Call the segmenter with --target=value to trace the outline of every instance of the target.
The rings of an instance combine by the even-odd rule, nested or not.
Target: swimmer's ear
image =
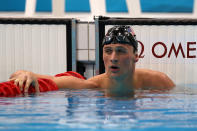
[[[138,62],[139,58],[139,56],[136,52],[135,57],[134,63],[135,61],[135,63]]]

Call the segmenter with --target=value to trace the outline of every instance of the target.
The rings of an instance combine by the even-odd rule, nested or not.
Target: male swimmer
[[[34,83],[36,90],[39,90],[39,87],[37,79],[40,78],[45,78],[53,80],[57,84],[58,88],[71,88],[75,89],[92,88],[98,88],[105,89],[105,93],[109,96],[117,96],[121,97],[128,96],[134,96],[135,90],[142,89],[142,90],[146,89],[151,90],[168,90],[172,89],[175,85],[171,79],[165,74],[160,72],[147,69],[135,69],[135,65],[139,58],[137,53],[138,47],[138,43],[135,35],[132,28],[129,26],[115,26],[110,28],[105,36],[103,40],[103,59],[105,67],[105,73],[95,76],[87,80],[80,79],[72,76],[67,76],[57,77],[37,74],[27,71],[18,71],[12,74],[10,78],[11,80],[15,80],[15,84],[22,88],[24,81],[25,83],[25,92],[28,92],[29,87],[31,83]]]

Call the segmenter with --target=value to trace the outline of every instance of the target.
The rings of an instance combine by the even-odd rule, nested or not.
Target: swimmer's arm
[[[38,80],[36,79],[41,78],[50,79],[54,81],[58,87],[59,88],[70,88],[74,89],[91,88],[95,88],[97,87],[94,82],[88,81],[71,76],[53,77],[55,76],[45,75],[38,74],[28,71],[20,70],[14,73],[10,76],[10,80],[14,80],[18,79],[17,83],[14,84],[18,85],[22,89],[24,81],[26,83],[25,87],[25,91],[28,92],[29,86],[30,86],[32,82],[34,82],[36,87],[35,88],[39,90],[39,87]]]
[[[59,89],[62,88],[78,89],[92,88],[96,88],[98,87],[96,83],[95,82],[82,79],[72,76],[65,76],[57,77],[46,75],[36,74],[34,73],[37,78],[44,78],[53,80],[55,82]]]
[[[58,88],[63,88],[78,89],[93,88],[97,88],[98,86],[94,82],[82,79],[77,78],[72,76],[64,76],[60,77],[54,77],[52,80],[57,84]]]

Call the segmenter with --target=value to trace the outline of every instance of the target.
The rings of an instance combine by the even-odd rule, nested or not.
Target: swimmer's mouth
[[[110,66],[110,69],[113,71],[119,71],[120,68],[117,66]]]

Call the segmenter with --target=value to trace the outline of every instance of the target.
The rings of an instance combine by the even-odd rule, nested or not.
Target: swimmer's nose
[[[113,64],[118,62],[118,60],[116,52],[113,52],[111,55],[111,59],[110,60]]]
[[[110,61],[114,64],[118,62],[118,60],[112,60]]]

